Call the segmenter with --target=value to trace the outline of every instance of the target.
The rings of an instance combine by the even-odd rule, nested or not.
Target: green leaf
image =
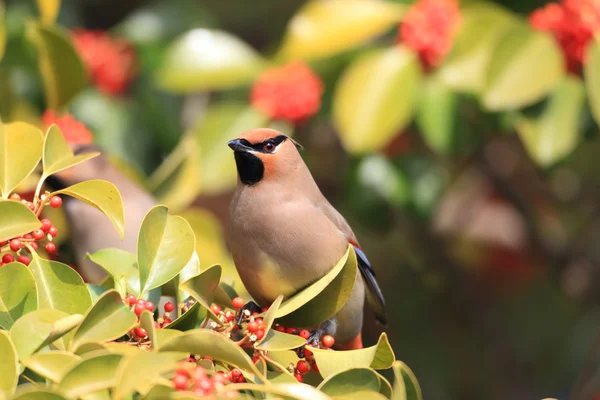
[[[177,275],[186,265],[194,250],[195,240],[193,231],[186,220],[178,216],[169,215],[166,206],[155,206],[147,214],[140,229],[138,241],[138,267],[142,294],[167,282]]]
[[[354,153],[362,153],[379,150],[384,146],[410,122],[415,108],[417,93],[421,78],[420,66],[414,54],[402,45],[388,48],[375,50],[356,58],[344,72],[337,84],[333,100],[333,119],[343,144],[347,151]]]
[[[159,353],[149,352],[139,352],[135,356],[127,357],[121,364],[117,373],[120,378],[119,382],[113,392],[113,398],[125,398],[135,392],[137,392],[143,395],[147,394],[161,375],[175,369],[179,360],[186,357],[187,354],[163,352]]]
[[[245,390],[268,394],[275,395],[275,397],[266,397],[269,398],[283,398],[287,399],[304,400],[308,399],[313,400],[332,400],[329,396],[306,384],[300,383],[284,383],[269,385],[263,385],[247,383],[235,384],[235,386],[238,391]]]
[[[92,301],[92,303],[95,303],[98,298],[109,289],[105,287],[99,285],[91,284],[87,283],[86,286],[87,287],[91,297]]]
[[[111,341],[121,337],[129,331],[137,322],[137,318],[125,304],[123,304],[121,296],[115,290],[109,290],[99,297],[99,298],[86,315],[84,320],[75,332],[71,345],[71,349],[76,349],[81,345],[88,342],[100,342]]]
[[[405,6],[377,0],[330,0],[326,1],[310,1],[296,13],[289,22],[280,52],[281,56],[291,59],[314,59],[328,57],[356,47],[386,32],[399,23],[405,11]]]
[[[209,309],[213,301],[215,293],[219,285],[221,274],[221,267],[218,265],[213,265],[200,273],[200,274],[180,284],[180,287],[187,292],[212,315],[216,315]]]
[[[44,173],[43,177],[44,179],[53,174],[71,167],[95,157],[99,156],[100,152],[93,152],[82,154],[75,156],[65,139],[60,129],[56,124],[52,124],[48,129],[44,141],[42,162],[43,160]]]
[[[482,100],[485,107],[492,111],[514,110],[534,103],[540,100],[550,92],[560,81],[564,74],[564,61],[560,50],[550,34],[534,31],[526,25],[522,24],[514,26],[503,35],[493,53],[488,70]]]
[[[5,329],[10,329],[17,319],[28,313],[37,310],[38,306],[37,291],[35,281],[33,276],[29,269],[23,264],[16,262],[12,262],[0,268],[0,326]]]
[[[445,85],[433,79],[429,79],[423,86],[423,91],[421,92],[420,105],[416,117],[416,121],[422,136],[427,145],[433,150],[441,154],[450,154],[455,143],[454,137],[455,123],[455,119],[459,117],[457,110],[458,106],[457,95]]]
[[[307,340],[295,335],[291,335],[279,332],[271,328],[274,322],[279,308],[283,300],[284,295],[280,295],[270,306],[266,313],[264,313],[263,320],[266,327],[265,330],[266,334],[259,340],[255,344],[255,348],[259,350],[272,351],[279,351],[297,348],[305,344]]]
[[[8,198],[9,194],[32,173],[41,158],[42,152],[43,134],[37,127],[23,122],[16,122],[3,125],[0,120],[0,161],[0,193],[3,198]],[[1,215],[6,215],[3,211]]]
[[[0,360],[3,360],[0,363],[0,394],[3,394],[6,398],[10,398],[14,392],[18,382],[19,371],[17,351],[9,336],[8,332],[4,331],[0,331]]]
[[[59,382],[69,370],[82,361],[81,357],[72,353],[64,351],[48,351],[34,354],[26,360],[22,361],[23,365],[37,374],[55,383]]]
[[[593,116],[598,124],[600,124],[600,41],[597,39],[588,45],[588,48],[586,54],[586,59],[584,63],[584,72],[586,87]]]
[[[34,252],[29,268],[33,275],[37,286],[37,295],[40,309],[45,308],[59,310],[69,314],[85,314],[91,305],[91,296],[81,276],[71,267],[62,263],[43,259]]]
[[[68,400],[60,394],[54,392],[49,389],[35,387],[35,389],[29,390],[21,393],[15,396],[12,400]]]
[[[18,201],[6,200],[0,200],[0,213],[3,217],[2,223],[0,226],[0,241],[4,241],[30,232],[35,229],[41,227],[41,222],[27,206]]]
[[[58,15],[60,9],[61,1],[59,0],[36,0],[36,3],[39,10],[41,22],[45,25],[53,25]]]
[[[351,368],[359,368],[386,369],[390,368],[395,360],[395,356],[385,333],[382,333],[377,344],[371,347],[356,350],[342,351],[331,351],[323,349],[310,348],[313,353],[321,375],[325,378],[344,370]]]
[[[266,62],[255,50],[235,36],[222,30],[194,29],[182,35],[166,48],[164,60],[157,74],[157,83],[164,89],[178,93],[186,93],[211,90],[218,90],[240,86],[251,82],[254,78],[265,67]]]
[[[423,398],[420,386],[413,372],[407,365],[400,361],[395,361],[393,365],[393,369],[395,377],[393,396],[390,398],[393,400],[422,400]]]
[[[201,273],[200,264],[200,260],[197,251],[198,250],[194,250],[190,259],[185,266],[174,280],[177,284],[177,297],[178,303],[190,297],[190,294],[180,289],[180,285]]]
[[[97,391],[110,388],[114,386],[118,383],[117,369],[123,356],[119,354],[105,354],[84,360],[69,371],[60,382],[60,389],[68,398],[74,398]]]
[[[104,213],[109,219],[119,234],[122,239],[124,236],[124,210],[123,203],[120,192],[114,184],[103,180],[88,180],[71,186],[61,190],[52,193],[53,195],[60,194],[65,194],[84,202]]]
[[[350,244],[347,251],[337,264],[322,278],[298,293],[284,301],[277,311],[276,317],[284,324],[295,326],[311,326],[316,325],[332,317],[342,308],[352,293],[357,274],[357,265],[356,256]]]
[[[387,400],[387,397],[378,392],[372,391],[356,391],[358,392],[348,393],[342,396],[338,396],[332,397],[332,400],[360,400],[364,399],[377,400]]]
[[[380,386],[379,393],[381,393],[386,399],[390,399],[392,395],[392,386],[388,380],[382,375],[377,372],[374,373],[376,373],[378,377],[380,382]]]
[[[536,119],[520,116],[517,120],[515,127],[521,138],[525,147],[532,158],[539,164],[546,167],[551,165],[568,155],[574,150],[581,138],[579,126],[585,105],[585,89],[581,80],[577,78],[568,76],[559,84],[549,98],[542,115]]]
[[[75,48],[69,35],[66,31],[55,26],[51,27],[44,26],[40,23],[28,23],[27,28],[27,37],[37,49],[40,71],[44,85],[47,101],[47,108],[57,110],[67,105],[71,99],[81,91],[87,85],[87,73],[84,65]]]
[[[140,327],[146,330],[148,337],[152,343],[152,347],[157,351],[158,347],[156,340],[157,339],[156,334],[157,329],[155,327],[155,323],[153,313],[145,309],[139,317],[139,323]]]
[[[4,3],[0,3],[0,61],[1,61],[4,55],[5,50],[6,46],[6,33],[4,21],[5,9]]]
[[[438,71],[440,77],[447,86],[453,89],[466,92],[479,93],[483,90],[486,79],[486,75],[493,52],[499,40],[506,31],[518,22],[517,17],[499,5],[484,2],[466,6],[461,12],[463,21],[459,32],[454,40],[452,51]]]
[[[163,328],[161,329],[155,330],[156,337],[155,338],[155,344],[156,342],[155,348],[160,349],[163,343],[165,343],[175,337],[183,335],[183,331],[172,329]]]
[[[197,328],[200,323],[206,318],[208,308],[203,308],[199,302],[196,302],[184,313],[167,325],[169,329],[182,331],[186,331],[191,330]]]
[[[22,317],[14,323],[10,330],[10,335],[19,355],[19,359],[24,360],[43,347],[48,345],[54,342],[72,330],[83,320],[83,316],[79,314],[69,315],[62,311],[50,309],[44,309],[31,312]]]
[[[119,249],[111,248],[100,250],[91,255],[89,253],[86,255],[89,259],[103,268],[114,279],[115,287],[121,296],[124,297],[129,293],[139,296],[140,289],[138,271],[136,266],[137,262],[137,258],[135,254]]]
[[[342,396],[359,391],[365,391],[369,390],[378,392],[380,388],[380,382],[377,373],[371,369],[367,368],[352,368],[327,377],[317,388],[330,396]]]
[[[260,372],[245,351],[232,341],[221,334],[205,329],[199,329],[186,332],[183,335],[177,336],[165,342],[159,351],[183,351],[195,354],[199,354],[212,357],[216,360],[230,364],[253,373],[262,381],[266,381],[266,378]]]

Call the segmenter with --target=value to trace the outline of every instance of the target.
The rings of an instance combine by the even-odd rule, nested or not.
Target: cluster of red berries
[[[57,246],[53,242],[53,238],[57,236],[58,230],[49,219],[40,219],[42,226],[27,234],[4,241],[0,241],[0,251],[1,257],[0,266],[16,261],[26,265],[30,264],[31,260],[29,256],[22,254],[23,249],[28,252],[37,251],[39,247],[39,243],[45,241],[44,248],[48,255],[53,256],[57,255]],[[47,194],[42,195],[39,202],[32,202],[22,198],[19,194],[13,193],[8,199],[21,202],[38,215],[47,201],[53,209],[62,206],[62,199],[58,196],[52,196],[49,200]]]
[[[196,364],[196,359],[192,358],[186,362],[182,362],[175,371],[171,381],[176,391],[191,391],[195,394],[201,396],[209,396],[218,391],[221,397],[230,398],[237,398],[237,392],[233,391],[223,391],[222,389],[229,383],[237,383],[246,382],[245,378],[240,370],[235,368],[226,373],[221,371],[213,373],[209,376],[205,368]]]
[[[251,103],[274,120],[285,120],[298,123],[315,115],[320,109],[323,86],[321,79],[303,62],[294,62],[281,67],[277,67],[266,70],[257,80],[253,86],[251,93]]]
[[[46,128],[55,123],[60,129],[66,141],[72,144],[88,144],[92,142],[93,138],[92,134],[83,123],[77,120],[70,114],[66,114],[59,116],[54,110],[47,110],[42,116],[42,122]]]
[[[407,12],[399,28],[398,40],[402,42],[418,54],[423,68],[427,71],[435,67],[439,66],[452,47],[454,37],[459,28],[462,20],[457,0],[418,0]]]
[[[596,0],[563,0],[559,3],[550,3],[541,8],[534,11],[530,16],[530,23],[533,28],[542,31],[550,32],[562,49],[566,65],[568,71],[574,74],[580,74],[584,59],[586,50],[595,33],[600,31],[600,2]]]
[[[105,93],[113,95],[123,93],[134,78],[137,70],[135,53],[132,44],[126,40],[121,38],[111,38],[105,31],[93,30],[77,29],[72,32],[74,44],[86,65],[92,80],[99,90]]]
[[[123,300],[124,304],[130,307],[133,312],[138,316],[138,324],[139,322],[139,316],[146,310],[152,313],[155,311],[155,306],[153,302],[142,299],[138,299],[132,294],[128,294]],[[159,329],[164,328],[172,322],[171,318],[171,314],[175,309],[175,305],[168,301],[164,306],[164,314],[154,322],[155,328]],[[147,330],[139,326],[129,331],[131,339],[139,341],[147,339],[148,335]],[[181,307],[187,309],[187,304]]]

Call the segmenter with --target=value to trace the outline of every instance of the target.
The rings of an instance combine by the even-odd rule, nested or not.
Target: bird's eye
[[[273,143],[269,142],[264,145],[264,150],[269,153],[271,153],[275,150],[276,146]]]

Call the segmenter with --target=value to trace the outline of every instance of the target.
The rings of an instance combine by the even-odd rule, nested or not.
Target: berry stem
[[[267,352],[259,351],[259,356],[267,362],[271,364],[283,372],[288,372],[288,370],[280,364],[271,358],[265,353]]]

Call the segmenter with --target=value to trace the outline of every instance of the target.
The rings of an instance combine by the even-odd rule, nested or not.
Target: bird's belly
[[[274,301],[278,296],[282,294],[287,297],[294,294],[298,289],[293,284],[290,276],[286,276],[285,271],[277,263],[263,252],[258,258],[258,264],[252,273],[254,276],[246,278],[244,271],[250,270],[240,271],[240,274],[248,291],[254,299],[263,305],[267,305]]]

